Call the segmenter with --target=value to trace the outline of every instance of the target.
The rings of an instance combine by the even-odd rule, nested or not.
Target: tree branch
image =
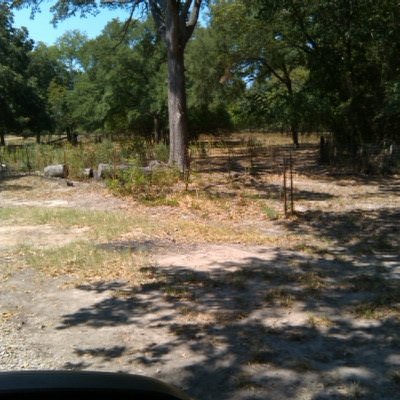
[[[164,43],[166,42],[166,33],[165,16],[163,12],[166,8],[166,0],[149,0],[150,9],[151,13],[159,31],[161,37]]]
[[[199,17],[200,9],[202,0],[194,0],[193,6],[191,12],[190,11],[190,7],[192,4],[193,0],[186,0],[183,8],[180,15],[180,21],[181,31],[183,35],[184,45],[185,45],[192,35]],[[190,17],[188,21],[188,18],[189,12],[190,12]]]
[[[293,2],[292,6],[293,6],[294,13],[301,30],[305,36],[306,40],[312,45],[312,47],[316,49],[318,46],[314,39],[311,37],[306,27],[305,28],[304,20],[300,15],[300,11],[298,7]],[[303,50],[304,52],[304,47]]]
[[[272,66],[266,59],[258,58],[249,58],[245,60],[250,63],[257,62],[259,62],[266,67],[269,72],[273,75],[281,82],[285,84],[286,84],[286,81],[284,76],[280,75],[276,69],[272,67]]]
[[[200,11],[202,0],[195,0],[191,14],[187,26],[195,28],[194,27],[196,24],[197,23]]]

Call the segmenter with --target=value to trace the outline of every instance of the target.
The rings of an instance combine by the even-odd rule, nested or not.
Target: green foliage
[[[215,133],[232,129],[277,129],[291,132],[295,143],[297,133],[323,129],[333,133],[334,145],[340,150],[350,150],[352,158],[363,142],[398,141],[400,124],[400,85],[398,63],[400,48],[400,10],[395,0],[348,2],[253,0],[220,1],[210,4],[210,25],[196,29],[187,45],[185,57],[189,133],[193,140],[202,132]],[[148,142],[167,142],[168,123],[167,100],[167,53],[155,23],[150,19],[143,22],[135,21],[124,29],[124,24],[117,20],[110,21],[98,38],[89,41],[80,31],[71,31],[64,35],[50,48],[41,43],[34,49],[26,31],[12,27],[12,15],[3,1],[0,11],[0,37],[4,45],[0,50],[0,106],[2,113],[0,132],[4,136],[8,131],[27,135],[56,131],[71,136],[77,132],[105,132],[139,137]],[[62,19],[76,12],[95,12],[97,1],[75,2],[61,0],[54,3],[55,20]],[[15,0],[14,5],[27,4],[39,7],[39,0]],[[134,151],[144,159],[143,151]]]
[[[169,158],[169,147],[163,143],[158,143],[160,144],[156,144],[154,150],[155,159],[162,162],[167,163]]]
[[[120,162],[124,158],[120,150],[115,154],[115,144],[108,140],[103,140],[103,143],[73,146],[67,143],[64,147],[59,146],[42,144],[35,144],[23,146],[7,146],[1,149],[1,160],[11,168],[18,171],[42,171],[47,166],[53,164],[64,164],[66,160],[69,167],[69,177],[72,179],[81,179],[83,169],[90,168],[96,169],[100,163],[113,163],[115,155]]]
[[[187,79],[187,88],[189,111],[189,130],[191,138],[195,138],[198,133],[217,133],[221,130],[224,131],[232,129],[231,117],[228,110],[227,97],[231,89],[220,83],[220,79],[224,75],[226,67],[224,57],[223,43],[218,36],[218,32],[213,29],[201,27],[195,30],[194,37],[188,44],[186,55]]]
[[[41,112],[44,107],[44,103],[39,91],[37,80],[29,74],[30,60],[30,56],[33,46],[32,40],[28,39],[28,33],[26,29],[17,29],[13,27],[13,16],[6,3],[0,3],[0,40],[1,44],[0,49],[0,129],[1,145],[5,145],[5,134],[8,132],[17,132],[21,133],[34,129],[36,125],[41,124],[45,127],[45,113]]]
[[[306,83],[306,92],[312,99],[314,117],[327,129],[333,131],[337,143],[343,148],[347,148],[354,153],[362,142],[377,142],[383,139],[398,139],[395,129],[398,125],[400,110],[391,108],[396,102],[396,90],[390,91],[391,83],[398,80],[397,58],[400,42],[400,30],[397,22],[400,17],[400,12],[394,0],[375,2],[362,1],[358,2],[282,1],[265,0],[261,2],[249,0],[250,9],[267,25],[274,27],[276,41],[283,45],[287,54],[294,51],[300,51],[303,55],[305,66],[309,71],[309,77]]]
[[[200,133],[207,133],[216,134],[220,132],[226,132],[232,130],[233,126],[231,121],[231,117],[225,107],[220,106],[215,109],[212,109],[206,105],[197,107],[189,108],[189,135],[191,140],[197,140]]]
[[[249,126],[253,128],[271,127],[278,125],[292,131],[294,143],[297,144],[297,132],[300,125],[299,94],[303,88],[305,80],[303,76],[308,74],[304,69],[304,57],[301,51],[296,49],[290,49],[276,34],[278,27],[274,24],[266,24],[241,1],[233,1],[228,3],[224,2],[217,3],[212,7],[213,25],[225,45],[225,60],[227,71],[225,76],[230,75],[242,81],[245,88],[241,97],[232,110],[235,116],[235,122],[241,127]]]
[[[156,168],[150,171],[139,166],[137,160],[130,160],[131,168],[118,174],[118,180],[108,180],[107,184],[110,189],[115,192],[124,195],[130,195],[135,194],[139,200],[147,204],[160,205],[160,204],[176,206],[177,204],[173,198],[168,198],[168,195],[172,193],[170,188],[181,179],[181,173],[176,169],[168,167],[164,167]]]
[[[93,40],[85,41],[80,52],[80,73],[76,75],[74,89],[70,96],[69,103],[72,109],[72,114],[79,128],[84,131],[132,132],[143,137],[150,141],[154,131],[164,129],[166,124],[166,105],[167,91],[165,85],[166,76],[165,69],[166,55],[151,21],[133,23],[122,37],[121,33],[125,26],[117,20],[113,20],[105,28],[102,35]],[[157,129],[155,126],[157,120]]]
[[[279,212],[275,210],[276,209],[270,206],[266,205],[264,208],[264,211],[266,215],[267,215],[269,219],[274,220],[278,219],[280,214],[279,213]]]

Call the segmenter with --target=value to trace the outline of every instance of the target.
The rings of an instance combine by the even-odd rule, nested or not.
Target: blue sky
[[[42,13],[37,13],[32,21],[30,18],[30,9],[14,10],[14,27],[18,28],[25,26],[29,32],[29,37],[37,42],[41,41],[49,45],[53,45],[58,38],[68,31],[78,29],[83,33],[86,33],[89,38],[94,38],[99,35],[108,22],[114,18],[118,18],[123,22],[130,16],[126,10],[109,10],[105,9],[98,15],[94,17],[90,15],[88,18],[72,17],[58,24],[57,29],[51,24],[52,16],[49,10],[50,5],[44,3],[41,8]]]

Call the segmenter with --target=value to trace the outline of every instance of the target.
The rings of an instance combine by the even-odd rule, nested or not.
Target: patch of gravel
[[[21,329],[20,325],[13,323],[9,323],[5,324],[4,321],[0,327],[0,370],[49,370],[58,368],[54,361],[50,361],[42,357],[42,352],[32,347],[28,337],[24,337],[21,333]]]
[[[43,352],[37,348],[34,337],[25,333],[25,310],[23,297],[29,291],[25,289],[25,293],[21,293],[14,285],[9,285],[6,278],[0,279],[1,286],[0,295],[0,370],[56,369],[57,367],[55,360],[50,360],[43,357]],[[35,273],[32,271],[24,271],[25,278],[21,279],[25,286],[27,281],[34,279]],[[4,302],[4,296],[8,290],[15,299],[12,303]],[[11,261],[3,257],[0,260],[0,271],[3,272],[5,268],[5,263]]]

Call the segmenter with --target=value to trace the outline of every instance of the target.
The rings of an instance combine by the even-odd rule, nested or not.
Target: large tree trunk
[[[168,57],[168,105],[169,117],[170,139],[170,149],[169,164],[175,165],[181,170],[186,169],[187,159],[186,155],[188,142],[187,137],[187,113],[186,96],[185,83],[184,60],[184,52],[182,48],[175,52],[169,52]]]
[[[67,166],[64,164],[57,164],[53,165],[50,165],[44,168],[44,174],[45,176],[62,178],[66,178],[67,176]]]
[[[293,142],[296,148],[299,148],[298,133],[298,131],[297,124],[293,122],[290,125],[290,129]]]
[[[67,140],[70,144],[74,145],[74,146],[78,144],[78,135],[74,132],[74,128],[70,126],[66,128]]]
[[[186,155],[188,142],[187,123],[187,113],[185,79],[184,58],[184,51],[187,43],[192,34],[198,19],[202,0],[149,0],[151,11],[158,28],[163,41],[166,45],[168,58],[168,89],[169,91],[168,100],[170,142],[170,151],[169,164],[175,165],[182,171],[186,168],[187,159]]]

